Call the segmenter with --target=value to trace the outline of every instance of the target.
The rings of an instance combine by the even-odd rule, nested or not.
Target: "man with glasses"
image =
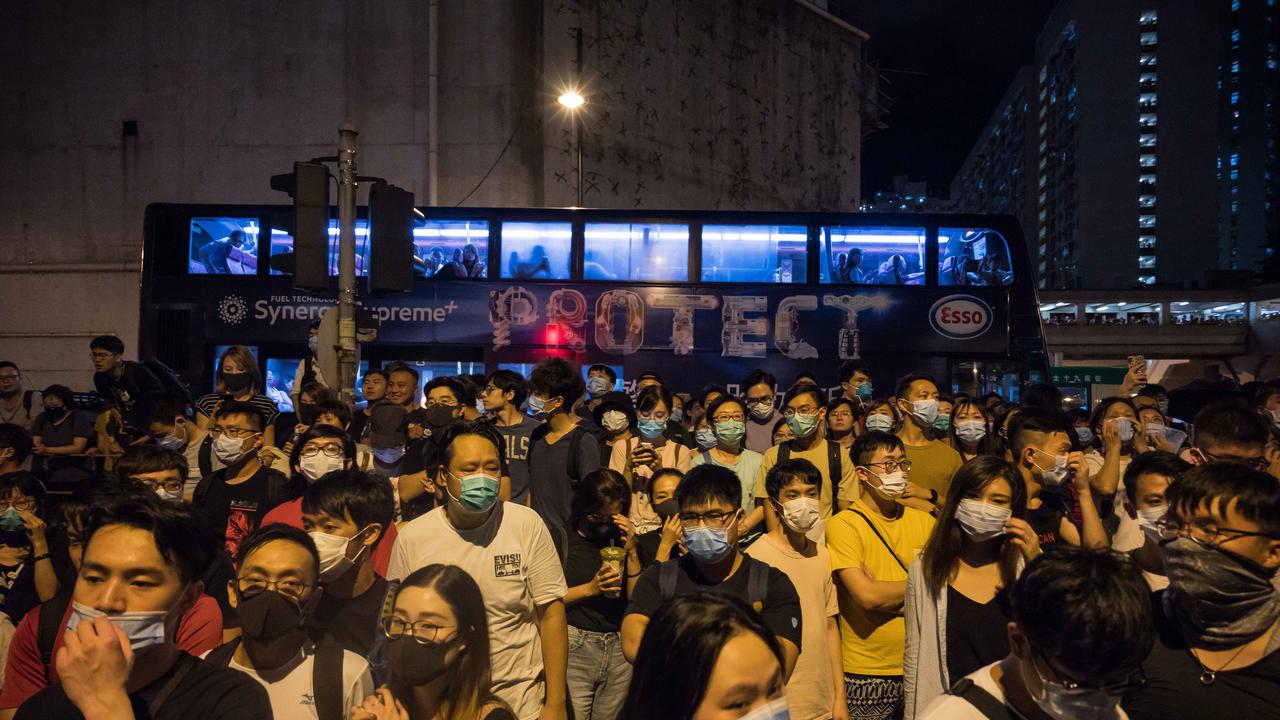
[[[935,527],[932,515],[901,503],[913,465],[899,437],[882,431],[868,431],[855,440],[850,450],[857,477],[863,488],[861,496],[829,521],[826,536],[837,592],[846,702],[850,719],[901,719],[904,713],[903,658],[906,630],[903,614],[908,566],[916,559]]]
[[[1141,662],[1154,643],[1149,598],[1139,571],[1121,555],[1105,551],[1062,548],[1042,554],[1029,563],[1008,594],[1011,621],[1008,625],[1010,653],[1004,659],[968,674],[916,716],[920,720],[980,720],[1003,717],[1036,720],[1095,718],[1122,720],[1134,716],[1117,707],[1123,694],[1146,683]],[[1232,708],[1223,706],[1218,716],[1236,718]]]
[[[1169,511],[1158,526],[1163,539],[1159,545],[1170,587],[1152,596],[1157,643],[1142,665],[1148,682],[1127,692],[1122,704],[1130,716],[1138,720],[1228,717],[1233,719],[1274,718],[1280,705],[1280,598],[1275,583],[1280,561],[1280,486],[1270,475],[1235,461],[1208,461],[1182,474],[1166,491]]]
[[[130,441],[144,435],[146,419],[139,417],[139,400],[145,395],[166,390],[165,386],[145,365],[123,360],[125,345],[117,336],[105,335],[94,338],[90,344],[90,354],[95,372],[93,380],[96,390],[118,428],[109,430],[107,434]]]
[[[207,653],[206,662],[244,672],[266,688],[275,718],[315,718],[319,720],[343,720],[350,708],[375,689],[367,660],[336,645],[317,645],[308,639],[305,623],[319,595],[318,585],[320,561],[312,538],[299,529],[275,523],[257,529],[243,540],[237,560],[237,576],[224,590],[244,623],[241,637]]]
[[[283,474],[263,465],[258,453],[262,445],[263,418],[251,404],[238,402],[223,403],[215,414],[213,428],[209,431],[212,438],[212,453],[226,466],[202,479],[193,494],[193,508],[204,517],[223,541],[226,552],[234,557],[242,540],[259,525],[263,515],[289,498],[288,480]]]
[[[23,392],[20,371],[16,364],[7,360],[0,360],[0,424],[16,424],[29,431],[32,429],[32,422],[40,411],[40,405],[35,403],[35,391]]]
[[[1193,447],[1184,452],[1184,459],[1197,465],[1218,460],[1232,460],[1245,463],[1260,471],[1268,471],[1269,462],[1266,456],[1266,447],[1271,435],[1268,421],[1242,401],[1228,400],[1209,405],[1198,413],[1193,424],[1194,430]]]
[[[624,656],[633,663],[650,619],[662,604],[679,595],[701,592],[711,592],[735,598],[753,607],[780,642],[785,658],[785,672],[788,678],[798,659],[803,633],[801,604],[794,585],[782,571],[745,555],[738,548],[739,522],[742,517],[740,482],[731,470],[715,465],[702,465],[691,469],[681,481],[676,491],[686,554],[679,558],[652,566],[642,572],[633,591],[621,629]]]
[[[527,398],[527,388],[524,378],[514,371],[500,369],[490,375],[482,392],[481,397],[486,413],[505,442],[505,454],[511,481],[511,501],[525,505],[529,505],[529,470],[527,459],[533,433],[540,426],[539,422],[519,410]]]

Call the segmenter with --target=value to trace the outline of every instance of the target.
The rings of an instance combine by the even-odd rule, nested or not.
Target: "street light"
[[[559,96],[558,101],[561,105],[570,110],[575,110],[585,104],[586,100],[582,95],[575,91],[569,90]]]
[[[583,207],[583,134],[582,119],[580,109],[586,104],[586,100],[581,93],[573,89],[568,89],[558,97],[558,103],[570,112],[575,126],[576,157],[577,163],[577,207]]]

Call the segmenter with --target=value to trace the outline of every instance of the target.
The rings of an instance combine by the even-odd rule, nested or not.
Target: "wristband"
[[[41,560],[45,560],[50,558],[50,554],[46,552],[36,556],[32,560],[33,563],[38,562]]]
[[[936,489],[930,488],[930,502],[937,506],[939,498],[939,494]]]

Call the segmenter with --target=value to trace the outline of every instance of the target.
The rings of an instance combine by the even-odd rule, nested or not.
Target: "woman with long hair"
[[[619,720],[728,720],[748,717],[754,720],[787,717],[782,651],[778,641],[755,612],[740,601],[708,592],[678,596],[659,608],[647,627],[637,653],[631,686]]]
[[[906,639],[904,662],[905,717],[910,717],[950,687],[952,682],[1008,654],[1007,622],[995,595],[1012,584],[1024,565],[1041,552],[1037,535],[1025,520],[1027,493],[1023,478],[1013,466],[997,456],[980,456],[965,463],[953,476],[934,531],[919,557],[909,567],[905,601]]]
[[[948,434],[951,445],[960,453],[962,460],[967,461],[981,455],[999,455],[994,430],[994,419],[990,411],[977,400],[968,397],[956,400],[951,415],[951,421]]]
[[[250,348],[240,345],[231,345],[219,357],[214,392],[202,396],[195,401],[198,411],[196,416],[197,426],[205,432],[212,426],[212,419],[221,404],[232,400],[251,404],[263,418],[263,445],[275,446],[275,430],[274,423],[279,411],[274,402],[263,393],[264,384],[257,360]]]
[[[381,622],[386,639],[388,683],[351,711],[351,720],[488,720],[514,720],[514,714],[492,692],[489,631],[483,595],[475,580],[457,566],[430,563],[405,577],[397,592],[390,615]]]

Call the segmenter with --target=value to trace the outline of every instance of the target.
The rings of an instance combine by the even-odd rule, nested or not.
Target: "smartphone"
[[[234,396],[227,393],[223,393],[218,396],[220,402],[224,404],[230,403],[234,401]]]

